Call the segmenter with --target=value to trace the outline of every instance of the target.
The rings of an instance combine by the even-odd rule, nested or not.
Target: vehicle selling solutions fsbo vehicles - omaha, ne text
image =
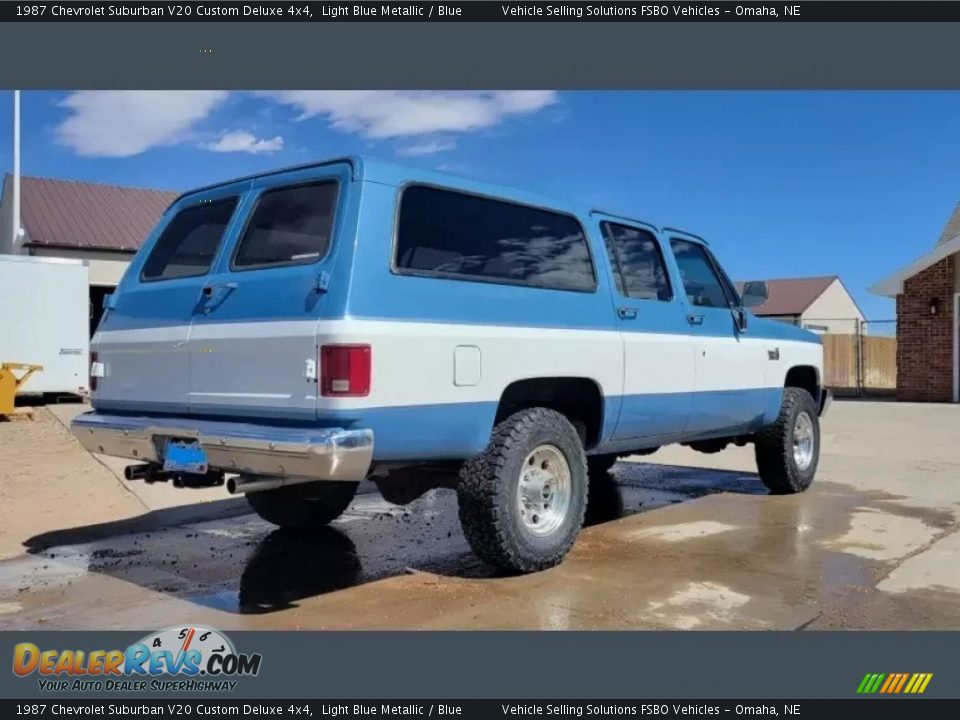
[[[479,557],[510,571],[529,572],[557,564],[569,550],[583,522],[589,483],[603,483],[616,457],[677,442],[711,453],[731,443],[754,443],[761,480],[776,494],[803,491],[813,479],[819,457],[819,417],[830,397],[822,386],[822,347],[816,334],[751,315],[743,308],[763,300],[766,286],[753,282],[739,295],[702,239],[685,232],[458,178],[356,159],[340,159],[231,181],[187,193],[172,204],[112,295],[92,345],[91,388],[94,411],[77,417],[72,429],[88,450],[137,460],[127,470],[128,479],[169,480],[181,488],[221,484],[246,496],[257,514],[281,527],[328,523],[347,509],[361,479],[371,478],[390,502],[408,502],[434,486],[455,487],[464,534]]]

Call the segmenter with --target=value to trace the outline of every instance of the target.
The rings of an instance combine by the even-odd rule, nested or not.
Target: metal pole
[[[19,255],[20,225],[20,90],[14,90],[14,116],[13,120],[14,130],[13,169],[12,200],[12,243],[11,252]]]

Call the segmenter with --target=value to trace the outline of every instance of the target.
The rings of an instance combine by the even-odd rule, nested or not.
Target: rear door
[[[683,434],[692,436],[725,432],[738,432],[756,423],[765,413],[769,405],[768,393],[764,389],[764,368],[756,362],[755,353],[737,327],[734,312],[738,305],[734,290],[701,240],[672,231],[668,236],[683,285],[682,291],[686,305],[686,317],[689,330],[697,339],[696,358],[696,386],[690,417]]]
[[[189,401],[191,414],[300,419],[314,419],[317,411],[317,328],[327,300],[327,285],[338,250],[334,238],[343,219],[341,211],[351,178],[349,166],[343,164],[317,167],[254,179],[239,211],[243,221],[237,223],[202,291],[202,298],[194,314],[189,344]]]
[[[637,222],[597,214],[614,280],[615,308],[624,342],[624,394],[613,440],[668,436],[681,433],[688,418],[694,381],[694,347],[687,334],[683,306],[671,282],[663,248],[654,228]]]
[[[92,358],[103,377],[91,378],[92,403],[99,409],[145,412],[186,412],[188,406],[189,370],[187,346],[191,324],[203,286],[207,283],[217,252],[233,221],[243,190],[240,186],[187,196],[169,209],[145,244],[143,253],[131,263],[91,343]]]

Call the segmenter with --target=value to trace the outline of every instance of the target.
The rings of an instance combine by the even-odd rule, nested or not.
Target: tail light
[[[320,350],[321,380],[321,395],[331,397],[363,397],[369,394],[371,379],[371,347],[367,345],[323,345]]]
[[[89,390],[92,392],[98,389],[98,379],[103,376],[102,365],[98,362],[98,353],[95,351],[91,351],[90,354]]]

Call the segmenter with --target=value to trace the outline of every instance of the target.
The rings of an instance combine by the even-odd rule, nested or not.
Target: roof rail
[[[296,171],[336,164],[345,163],[350,165],[355,179],[357,175],[360,163],[359,157],[354,156],[344,156],[280,168],[264,172],[255,173],[222,181],[204,186],[192,189],[181,194],[167,207],[167,211],[175,204],[185,197],[198,193],[203,192],[234,183]]]

